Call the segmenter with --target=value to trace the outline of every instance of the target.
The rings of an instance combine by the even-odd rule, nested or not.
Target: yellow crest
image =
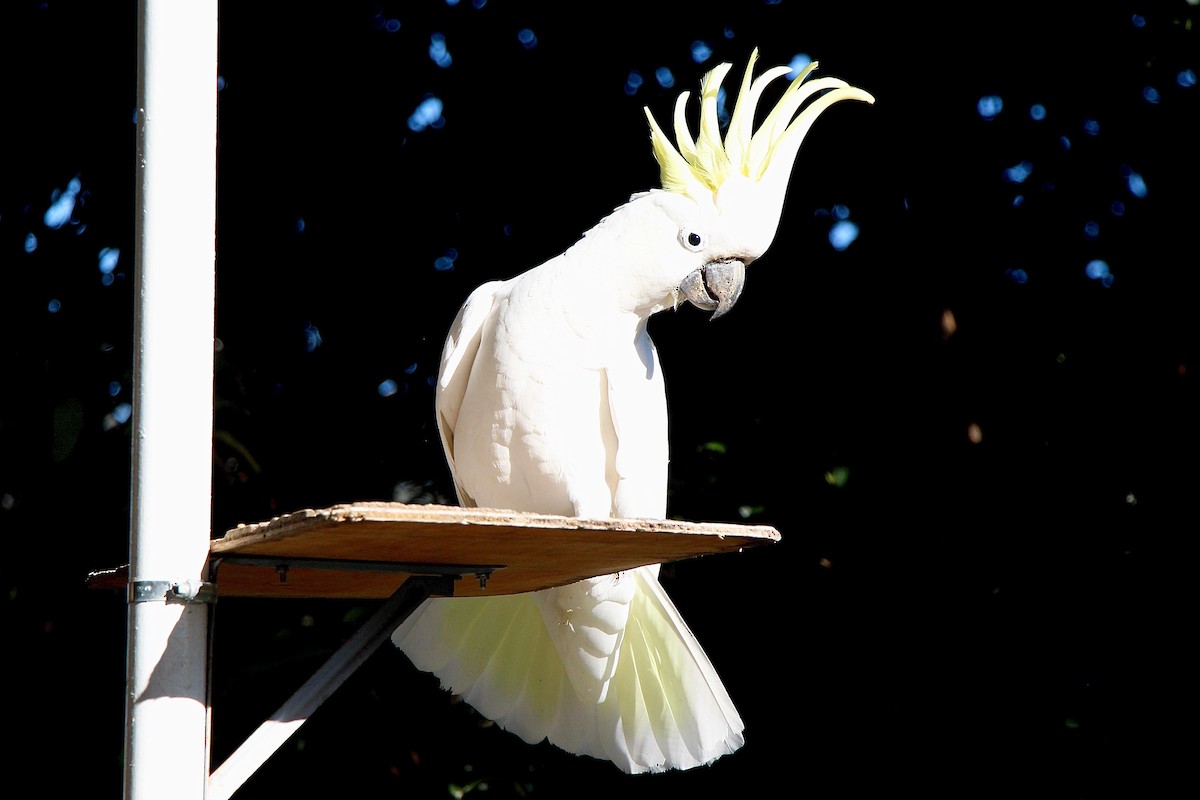
[[[674,125],[678,148],[669,139],[646,107],[655,159],[659,162],[663,189],[699,198],[701,193],[716,193],[732,176],[741,176],[754,184],[768,183],[785,186],[801,142],[814,121],[830,105],[845,99],[856,99],[873,104],[874,96],[837,78],[806,79],[818,66],[814,61],[794,79],[758,128],[754,130],[754,117],[760,97],[769,83],[793,70],[787,66],[772,67],[755,79],[752,73],[759,52],[755,49],[748,62],[724,141],[721,137],[718,114],[718,95],[722,82],[733,65],[725,62],[710,70],[701,81],[699,134],[693,140],[685,114],[689,92],[683,92],[675,102]],[[806,106],[807,101],[822,92],[818,97]]]

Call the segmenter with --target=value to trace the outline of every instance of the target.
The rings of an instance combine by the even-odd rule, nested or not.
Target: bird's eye
[[[701,233],[687,229],[682,229],[679,234],[679,239],[682,245],[689,250],[694,252],[699,250],[705,245],[705,240]]]

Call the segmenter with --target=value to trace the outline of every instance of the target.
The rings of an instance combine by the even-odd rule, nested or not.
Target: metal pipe
[[[211,492],[216,163],[217,0],[139,0],[138,9],[134,400],[129,581],[182,585],[201,580],[211,537]],[[203,800],[207,782],[207,605],[203,602],[173,602],[155,595],[147,599],[131,595],[128,610],[124,797],[128,800]]]

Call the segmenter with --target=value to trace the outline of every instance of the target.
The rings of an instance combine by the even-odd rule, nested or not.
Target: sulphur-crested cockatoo
[[[455,318],[443,350],[435,413],[461,505],[590,518],[664,518],[666,513],[668,462],[667,412],[663,374],[646,325],[650,315],[686,300],[720,317],[732,307],[742,291],[746,265],[763,255],[775,237],[793,164],[805,132],[824,109],[846,98],[873,102],[871,95],[836,78],[808,79],[815,62],[794,79],[756,129],[753,116],[766,86],[792,70],[783,65],[752,76],[757,51],[750,57],[724,138],[719,123],[719,91],[731,64],[717,65],[701,81],[699,132],[693,140],[685,117],[688,92],[676,100],[674,146],[647,108],[653,151],[660,166],[662,188],[635,194],[560,255],[513,278],[486,283],[472,292]],[[392,636],[418,669],[431,672],[486,717],[532,744],[547,739],[568,752],[608,759],[630,774],[692,768],[732,752],[743,744],[743,722],[708,658],[658,581],[656,564],[523,595],[428,599]]]

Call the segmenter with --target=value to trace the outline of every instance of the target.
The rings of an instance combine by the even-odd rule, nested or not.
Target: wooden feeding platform
[[[410,575],[460,575],[454,586],[454,596],[476,596],[528,592],[654,563],[666,563],[775,543],[781,535],[770,526],[691,522],[661,519],[590,519],[514,512],[507,510],[389,502],[361,502],[320,509],[304,509],[259,523],[240,525],[210,543],[209,574],[219,597],[297,598],[388,598]],[[120,588],[126,581],[125,568],[89,575],[90,586]]]
[[[534,591],[647,565],[734,552],[779,541],[780,533],[768,526],[692,522],[660,519],[591,519],[487,509],[388,502],[363,502],[289,513],[264,522],[241,525],[212,540],[203,581],[129,581],[128,566],[90,574],[89,586],[127,590],[131,602],[213,603],[218,597],[380,599],[381,606],[304,685],[208,776],[207,800],[227,800],[322,703],[420,604],[431,597],[500,595]]]
[[[211,544],[211,558],[221,596],[251,597],[388,598],[410,574],[464,574],[453,590],[457,597],[528,592],[654,563],[672,562],[775,542],[781,537],[773,528],[657,519],[585,519],[478,508],[369,502],[296,512],[261,523],[236,527]]]

